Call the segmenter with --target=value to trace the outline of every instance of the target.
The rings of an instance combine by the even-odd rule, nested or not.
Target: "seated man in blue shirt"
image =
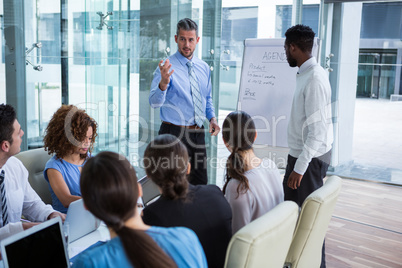
[[[177,137],[186,145],[190,157],[191,171],[189,180],[191,184],[207,184],[207,161],[205,143],[205,136],[203,124],[206,117],[209,121],[209,133],[215,137],[220,131],[215,115],[211,94],[211,77],[209,66],[203,61],[199,59],[193,54],[200,38],[198,35],[198,26],[193,20],[186,18],[178,21],[175,40],[178,45],[178,51],[165,61],[161,60],[158,67],[155,72],[151,87],[149,101],[152,108],[160,107],[160,117],[162,121],[159,134],[171,134]]]

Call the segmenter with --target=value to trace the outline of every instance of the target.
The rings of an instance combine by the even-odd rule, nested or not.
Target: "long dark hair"
[[[223,192],[225,193],[227,185],[231,179],[237,179],[240,183],[237,188],[237,194],[248,192],[249,186],[248,178],[244,175],[245,171],[245,167],[244,158],[241,153],[253,148],[252,147],[256,133],[254,121],[252,119],[248,114],[242,111],[236,111],[229,114],[224,120],[222,128],[222,134],[224,142],[228,144],[231,150],[231,153],[227,160],[226,167],[225,182],[223,188]]]
[[[113,152],[102,152],[94,157],[89,159],[82,170],[80,183],[81,191],[84,203],[88,210],[98,218],[105,222],[107,226],[113,229],[120,238],[128,258],[134,267],[178,267],[175,263],[156,243],[151,237],[141,230],[136,230],[125,226],[124,222],[133,217],[136,210],[137,201],[139,192],[136,173],[134,169],[125,157]]]
[[[187,149],[183,143],[173,135],[167,134],[157,136],[152,142],[151,140],[144,153],[144,165],[147,176],[157,185],[162,189],[162,195],[171,200],[182,199],[186,199],[188,189],[187,170],[189,162]]]

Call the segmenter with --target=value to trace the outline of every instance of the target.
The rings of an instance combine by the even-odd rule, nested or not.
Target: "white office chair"
[[[322,252],[322,248],[325,236],[341,187],[342,179],[336,176],[330,176],[323,186],[309,195],[303,203],[298,221],[289,251],[287,255],[284,267],[289,268],[311,268],[320,267]]]
[[[292,201],[284,201],[264,215],[245,226],[235,233],[230,242],[226,253],[225,268],[247,268],[276,267],[282,267],[292,240],[292,236],[295,228],[299,210],[298,205]]]
[[[43,173],[47,161],[53,156],[48,154],[43,148],[39,148],[35,149],[21,152],[15,156],[17,157],[25,166],[29,173],[28,181],[32,187],[41,198],[45,204],[52,204],[51,195],[49,189],[49,185],[45,179]]]

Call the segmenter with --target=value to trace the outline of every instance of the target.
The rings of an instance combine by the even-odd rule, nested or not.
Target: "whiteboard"
[[[296,84],[296,74],[299,68],[298,67],[292,68],[288,64],[284,47],[285,38],[278,38],[276,39],[246,39],[244,43],[244,50],[237,109],[246,112],[251,115],[256,125],[257,133],[257,138],[254,144],[259,145],[268,145],[274,147],[288,147],[287,138],[287,128],[290,115],[294,91]],[[313,54],[317,58],[319,46],[318,47],[319,40],[315,38],[313,50]]]

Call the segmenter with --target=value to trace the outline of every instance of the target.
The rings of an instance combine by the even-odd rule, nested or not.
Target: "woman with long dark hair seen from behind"
[[[193,231],[183,227],[168,228],[149,226],[143,223],[137,205],[137,200],[142,192],[141,187],[137,182],[137,177],[134,169],[125,157],[113,152],[102,152],[94,157],[89,159],[83,168],[80,183],[83,201],[87,209],[95,216],[103,221],[109,229],[111,237],[110,241],[81,253],[74,262],[73,267],[117,267],[121,268],[130,267],[153,267],[157,268],[164,267],[206,267],[206,259],[200,243]]]
[[[269,159],[260,159],[255,155],[252,147],[257,135],[253,119],[247,113],[240,111],[229,113],[223,124],[222,131],[223,140],[226,146],[231,153],[227,160],[225,180],[223,191],[232,209],[232,232],[234,233],[250,222],[266,213],[284,200],[284,196],[282,184],[282,179],[274,162]]]
[[[147,206],[143,211],[143,219],[146,224],[169,227],[172,226],[184,226],[193,230],[197,235],[204,249],[208,263],[208,267],[223,267],[228,244],[231,238],[231,209],[222,192],[216,185],[193,185],[189,184],[187,177],[190,172],[190,165],[186,147],[179,139],[172,135],[168,134],[164,134],[156,137],[147,147],[144,154],[144,165],[147,176],[158,186],[162,194],[159,199]]]

